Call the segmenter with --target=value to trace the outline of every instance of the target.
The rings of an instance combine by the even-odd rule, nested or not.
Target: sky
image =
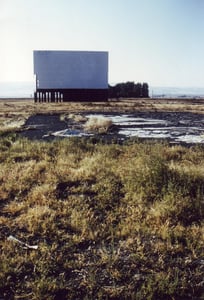
[[[204,87],[204,0],[0,0],[0,82],[11,81],[34,81],[33,68],[33,50],[76,50],[109,51],[109,84],[128,81],[145,82],[153,86]]]

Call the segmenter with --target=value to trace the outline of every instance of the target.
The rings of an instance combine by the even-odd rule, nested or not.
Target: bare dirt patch
[[[158,139],[164,139],[169,141],[172,143],[204,143],[204,116],[200,114],[185,112],[138,112],[125,114],[114,112],[116,113],[95,113],[87,112],[82,115],[81,121],[67,118],[66,120],[61,120],[60,114],[39,114],[29,117],[24,126],[26,128],[21,133],[21,135],[30,139],[52,139],[56,137],[61,137],[68,138],[71,136],[90,136],[101,137],[109,140],[113,139],[122,140],[129,138]],[[112,124],[109,129],[104,132],[97,132],[89,131],[84,120],[95,120],[97,126],[97,120],[101,120],[101,118]]]
[[[56,135],[65,137],[72,136],[88,135],[89,133],[82,134],[85,119],[92,114],[95,118],[100,116],[108,118],[111,117],[113,125],[105,134],[106,138],[124,139],[128,137],[151,138],[164,138],[171,141],[179,140],[180,136],[180,142],[184,142],[203,143],[203,129],[204,99],[111,99],[107,102],[75,102],[53,103],[35,103],[29,99],[6,99],[0,101],[0,129],[3,130],[15,128],[21,128],[21,134],[31,139],[53,139]],[[125,125],[124,117],[130,123]],[[71,116],[76,115],[76,118],[71,118]],[[129,119],[134,119],[133,124]]]

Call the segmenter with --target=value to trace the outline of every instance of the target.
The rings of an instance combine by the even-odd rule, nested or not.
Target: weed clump
[[[110,128],[111,128],[112,124],[112,120],[108,118],[102,117],[90,117],[87,121],[84,126],[85,131],[97,133],[102,134],[107,133]]]

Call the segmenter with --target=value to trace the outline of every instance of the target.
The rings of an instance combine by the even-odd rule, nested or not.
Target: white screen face
[[[108,89],[108,52],[76,51],[34,51],[34,73],[37,77],[37,88],[46,89],[65,89],[69,88],[76,89]]]

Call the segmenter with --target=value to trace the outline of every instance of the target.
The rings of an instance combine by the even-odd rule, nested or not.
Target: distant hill
[[[149,89],[149,96],[152,97],[162,97],[166,98],[183,97],[188,97],[192,98],[197,97],[204,97],[204,88],[198,87],[160,87],[150,86]]]

